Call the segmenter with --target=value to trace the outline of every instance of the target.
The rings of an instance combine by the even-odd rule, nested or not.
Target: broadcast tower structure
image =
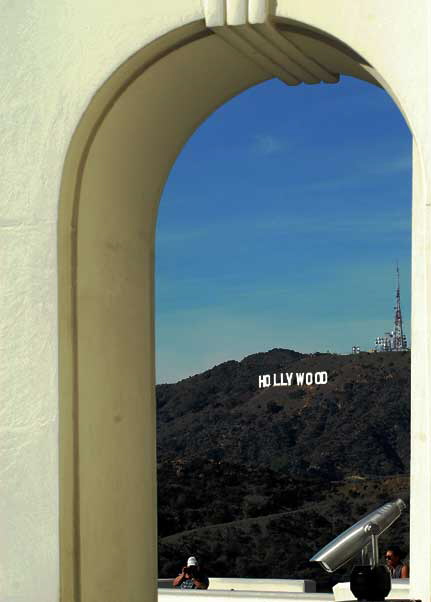
[[[403,333],[402,316],[401,312],[400,295],[400,284],[399,267],[397,262],[397,287],[396,300],[395,313],[394,336],[394,341],[395,351],[401,351],[407,349],[407,344],[406,337]]]
[[[376,337],[376,351],[383,352],[393,351],[396,352],[404,351],[408,350],[406,337],[403,333],[402,315],[401,311],[400,294],[400,286],[399,267],[397,262],[397,285],[395,313],[394,324],[394,330],[381,337]]]

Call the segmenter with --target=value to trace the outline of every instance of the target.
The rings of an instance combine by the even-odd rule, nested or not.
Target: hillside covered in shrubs
[[[350,568],[330,576],[307,561],[317,550],[368,511],[395,497],[401,497],[408,503],[409,491],[410,422],[410,353],[363,353],[356,355],[317,354],[305,355],[289,350],[275,349],[247,357],[240,362],[230,361],[174,384],[159,385],[157,389],[158,443],[159,574],[163,577],[175,576],[187,554],[199,556],[209,574],[216,576],[314,578],[323,591],[348,574]],[[259,388],[259,374],[314,373],[324,370],[328,376],[327,384],[296,385],[293,377],[291,386]],[[408,549],[408,515],[407,511],[382,539],[382,549],[389,540]]]

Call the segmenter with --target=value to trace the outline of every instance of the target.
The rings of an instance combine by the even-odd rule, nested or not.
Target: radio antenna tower
[[[407,349],[407,344],[406,337],[403,333],[402,315],[401,311],[400,296],[400,278],[398,260],[397,262],[397,281],[396,304],[395,309],[394,332],[394,336],[393,345],[394,351],[402,351]]]

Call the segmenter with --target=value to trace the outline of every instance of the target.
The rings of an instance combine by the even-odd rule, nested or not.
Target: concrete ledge
[[[334,602],[334,598],[333,594],[324,594],[292,592],[244,591],[203,590],[202,590],[159,589],[158,594],[158,598],[160,602],[178,602],[185,599],[184,596],[190,598],[188,600],[209,599],[213,602],[226,602],[235,600],[248,601],[270,601],[274,602],[278,601],[282,602],[286,601],[297,602]]]
[[[294,592],[303,592],[314,593],[316,590],[316,583],[312,580],[290,579],[258,579],[236,578],[225,578],[219,577],[217,578],[210,578],[210,585],[211,589],[224,590],[247,591],[255,591]]]
[[[210,577],[210,590],[247,591],[283,592],[314,593],[316,590],[316,583],[312,580],[290,579],[263,579],[241,578]],[[165,589],[173,589],[172,579],[158,579],[158,587]]]

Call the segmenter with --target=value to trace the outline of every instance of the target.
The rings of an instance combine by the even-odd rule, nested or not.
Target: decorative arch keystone
[[[246,56],[270,76],[278,78],[288,85],[297,85],[301,83],[315,84],[320,83],[338,83],[340,74],[334,73],[314,59],[306,55],[289,37],[289,33],[280,31],[271,18],[268,0],[210,0],[204,0],[203,4],[206,26],[238,51]]]

